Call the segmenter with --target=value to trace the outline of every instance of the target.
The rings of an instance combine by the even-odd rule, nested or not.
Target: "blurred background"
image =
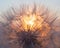
[[[19,6],[21,4],[31,4],[35,2],[37,4],[41,4],[46,5],[44,6],[54,9],[52,10],[56,10],[60,11],[60,0],[0,0],[0,12],[4,11],[9,8],[13,6]]]
[[[0,0],[0,14],[5,11],[11,7],[18,6],[21,4],[31,4],[35,2],[37,4],[41,4],[53,10],[58,13],[58,17],[60,13],[60,0]]]

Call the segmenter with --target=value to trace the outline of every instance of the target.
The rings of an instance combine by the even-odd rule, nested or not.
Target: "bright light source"
[[[32,14],[28,16],[24,15],[21,19],[23,28],[27,31],[28,30],[34,30],[40,28],[41,28],[42,24],[41,24],[43,21],[44,20],[40,17],[34,14]]]

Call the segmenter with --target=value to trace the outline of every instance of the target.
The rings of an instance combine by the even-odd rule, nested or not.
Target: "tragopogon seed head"
[[[0,31],[1,29],[1,32],[4,32],[6,34],[3,36],[7,36],[3,38],[6,38],[6,40],[8,43],[6,44],[9,44],[9,48],[53,48],[57,47],[57,48],[60,47],[58,43],[57,44],[56,43],[54,39],[53,38],[53,34],[57,32],[58,27],[55,26],[57,25],[56,22],[57,18],[56,15],[55,15],[50,11],[46,8],[41,6],[38,6],[34,4],[33,6],[26,6],[28,5],[21,7],[19,8],[21,9],[16,10],[15,8],[11,8],[11,10],[9,10],[8,9],[7,14],[3,14],[2,16],[4,21],[1,21],[0,25],[1,24],[0,28],[1,27]],[[4,45],[7,43],[3,44],[5,43],[2,44]],[[58,46],[56,45],[58,44]]]

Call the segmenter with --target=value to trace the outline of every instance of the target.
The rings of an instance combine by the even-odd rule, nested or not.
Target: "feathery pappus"
[[[4,44],[5,48],[60,48],[60,45],[59,47],[60,43],[60,42],[57,38],[59,37],[60,35],[58,35],[58,37],[57,36],[56,34],[59,34],[60,31],[59,29],[60,29],[59,25],[57,24],[55,23],[57,23],[57,19],[58,19],[56,15],[57,14],[55,14],[47,8],[43,6],[37,6],[35,3],[33,6],[25,5],[20,6],[20,9],[17,10],[14,8],[13,7],[5,13],[1,15],[1,16],[3,20],[3,21],[0,22],[0,32],[3,32],[4,33],[3,37],[4,35],[4,40],[3,41],[5,42],[1,42],[3,46]]]

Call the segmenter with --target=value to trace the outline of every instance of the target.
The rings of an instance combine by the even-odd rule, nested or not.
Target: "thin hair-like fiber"
[[[18,9],[12,7],[12,8],[7,11],[5,12],[7,13],[2,13],[4,14],[0,15],[2,20],[0,22],[0,31],[2,35],[1,36],[0,43],[0,47],[3,48],[60,48],[60,29],[59,31],[60,27],[59,25],[57,25],[59,24],[58,20],[59,22],[57,15],[55,14],[47,8],[43,6],[37,6],[35,3],[33,6],[25,5],[20,6],[20,9],[16,8]],[[30,30],[29,28],[27,32],[25,28],[24,29],[25,25],[24,27],[25,24],[23,24],[24,22],[22,20],[26,19],[22,17],[26,16],[24,17],[31,15],[35,14],[37,16],[38,20],[38,22],[34,24],[36,24],[36,26],[34,27],[35,28]],[[39,20],[42,20],[42,23],[40,24],[41,21]],[[39,26],[42,24],[42,27]],[[58,21],[58,24],[57,23]],[[33,30],[35,31],[32,31]]]

